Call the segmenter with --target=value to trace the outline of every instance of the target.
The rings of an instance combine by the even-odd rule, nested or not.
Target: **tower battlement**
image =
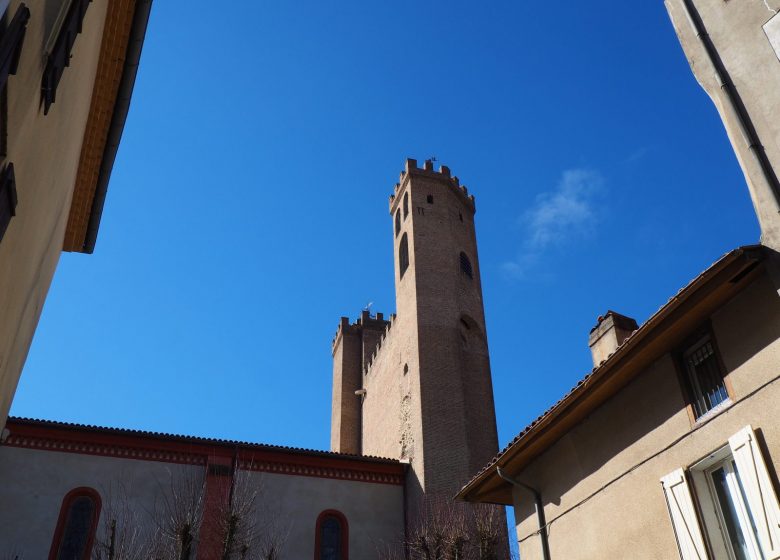
[[[396,305],[398,316],[373,316],[366,310],[355,323],[342,317],[333,344],[333,390],[331,446],[333,450],[408,459],[411,465],[407,488],[412,504],[426,495],[451,496],[498,451],[498,445],[482,297],[474,218],[475,199],[446,165],[434,170],[434,162],[428,159],[420,167],[415,159],[408,159],[390,198]]]
[[[363,310],[359,318],[353,324],[348,317],[341,317],[335,334],[332,340],[332,352],[334,352],[341,338],[346,335],[359,335],[363,329],[368,328],[374,331],[385,331],[389,329],[395,318],[395,314],[392,314],[389,321],[384,318],[384,314],[380,312],[373,315],[367,310]],[[381,338],[384,339],[384,333]]]
[[[386,324],[372,353],[368,356],[363,365],[363,374],[367,375],[376,359],[383,347],[383,343],[390,334],[396,319],[396,314],[391,314],[390,319]]]
[[[399,182],[395,184],[393,194],[390,195],[389,200],[390,213],[393,214],[401,200],[401,194],[412,176],[420,176],[446,183],[472,211],[476,211],[475,199],[473,195],[470,195],[466,186],[461,185],[457,176],[452,176],[450,168],[442,164],[437,172],[435,169],[431,160],[426,160],[422,168],[418,167],[417,159],[407,158],[405,164],[405,169],[400,173]]]

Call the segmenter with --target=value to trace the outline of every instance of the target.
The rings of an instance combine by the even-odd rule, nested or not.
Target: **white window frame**
[[[727,444],[692,466],[686,471],[678,469],[661,479],[682,560],[697,560],[735,558],[731,543],[712,479],[712,472],[725,465],[728,485],[737,513],[740,529],[754,557],[761,560],[780,560],[780,506],[763,456],[751,426],[747,426],[730,437]],[[756,526],[757,540],[752,532],[751,517]],[[736,464],[736,474],[731,462]],[[741,482],[743,493],[737,485]],[[746,527],[751,528],[750,532],[746,534]]]
[[[730,451],[725,458],[703,471],[707,486],[708,492],[707,496],[702,495],[700,503],[702,510],[712,508],[716,515],[720,536],[723,542],[718,544],[722,546],[729,559],[733,560],[737,559],[728,531],[724,513],[719,500],[713,479],[714,472],[722,468],[726,474],[726,482],[731,499],[734,504],[737,516],[737,529],[741,531],[743,537],[749,549],[750,560],[764,560],[756,536],[752,531],[753,523],[749,509],[743,497],[738,478],[738,473],[733,469],[734,458]],[[710,542],[714,550],[717,544],[713,542],[715,536],[714,531],[709,530]],[[719,559],[722,555],[715,554]]]

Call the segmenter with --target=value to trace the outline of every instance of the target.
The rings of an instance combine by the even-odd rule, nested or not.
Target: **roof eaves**
[[[401,464],[395,459],[366,455],[359,455],[305,448],[223,439],[202,437],[123,428],[107,427],[85,424],[21,417],[8,416],[8,424],[14,424],[79,431],[86,432],[169,440],[185,443],[191,443],[224,447],[241,447],[250,450],[260,450],[338,458],[376,463]]]
[[[746,245],[733,250],[725,254],[682,288],[663,305],[645,322],[619,345],[617,349],[585,376],[569,391],[560,399],[529,424],[517,435],[495,456],[457,493],[456,498],[464,500],[483,482],[495,472],[497,466],[522,443],[530,438],[549,422],[564,413],[565,408],[577,398],[585,393],[595,382],[613,369],[613,365],[625,356],[633,347],[653,330],[658,322],[694,292],[704,281],[748,251],[760,251],[763,247],[759,245]]]

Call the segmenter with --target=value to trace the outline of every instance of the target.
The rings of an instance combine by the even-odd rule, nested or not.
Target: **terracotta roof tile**
[[[8,422],[46,427],[66,428],[117,435],[138,436],[160,439],[173,440],[178,442],[225,446],[239,446],[254,449],[330,457],[341,458],[371,462],[401,463],[395,459],[374,456],[350,454],[306,448],[257,443],[235,440],[202,437],[123,428],[107,427],[85,424],[20,417],[8,416]]]

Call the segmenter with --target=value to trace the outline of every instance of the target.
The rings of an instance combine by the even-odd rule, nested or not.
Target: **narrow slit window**
[[[405,233],[402,238],[399,245],[399,268],[400,278],[402,278],[409,265],[408,242],[407,234]]]
[[[404,219],[408,216],[409,210],[409,197],[408,192],[404,194],[403,205],[403,215]]]
[[[395,233],[396,237],[400,232],[401,228],[401,211],[399,208],[396,212],[395,217]]]
[[[460,266],[461,272],[465,274],[469,279],[473,279],[473,270],[472,265],[467,255],[463,252],[461,252],[459,258],[460,262]]]
[[[428,196],[427,194],[427,203],[429,204],[433,204],[434,200],[433,201],[433,196],[429,194]]]

